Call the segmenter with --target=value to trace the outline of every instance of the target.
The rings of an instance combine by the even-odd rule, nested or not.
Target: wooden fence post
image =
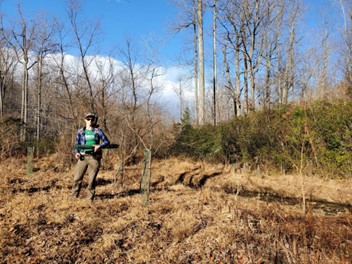
[[[29,174],[33,173],[33,161],[34,151],[34,147],[27,147],[27,174]]]
[[[123,184],[123,180],[124,168],[123,161],[122,161],[120,162],[119,162],[117,171],[116,175],[114,179],[114,183],[115,185],[119,184],[119,185],[122,189],[124,188]]]
[[[143,174],[142,174],[140,190],[142,197],[142,204],[143,206],[147,206],[148,204],[149,193],[150,189],[151,169],[151,152],[149,149],[145,149],[144,151],[143,170]]]

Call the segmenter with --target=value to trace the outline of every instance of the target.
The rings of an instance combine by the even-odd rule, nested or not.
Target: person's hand
[[[75,156],[76,159],[78,160],[80,157],[80,153],[76,153]]]
[[[97,144],[94,148],[94,152],[97,152],[100,148],[99,144],[98,146]]]

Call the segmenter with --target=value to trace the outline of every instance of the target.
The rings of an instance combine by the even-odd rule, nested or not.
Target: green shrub
[[[254,112],[246,116],[235,117],[231,121],[221,124],[216,127],[209,125],[197,128],[193,127],[189,121],[183,120],[170,153],[177,155],[184,155],[196,159],[204,159],[213,161],[230,163],[239,162],[244,162],[254,165],[262,164],[280,170],[291,171],[299,168],[302,160],[304,166],[312,166],[313,171],[322,174],[335,177],[351,177],[352,161],[352,105],[351,101],[320,101],[305,105],[286,105],[274,110],[270,110]]]

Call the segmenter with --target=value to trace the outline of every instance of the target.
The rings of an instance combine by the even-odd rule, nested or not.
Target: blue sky
[[[113,46],[123,43],[127,37],[139,42],[142,38],[154,39],[152,40],[158,44],[158,50],[163,61],[168,64],[175,59],[176,49],[182,45],[182,35],[176,36],[170,33],[169,26],[175,15],[175,7],[171,4],[169,0],[83,0],[83,11],[80,15],[84,19],[100,20],[104,38],[102,47],[103,53]],[[67,17],[65,4],[66,0],[20,0],[24,15],[28,19],[40,11],[44,11],[49,15],[57,15],[62,21]],[[5,13],[8,19],[16,20],[18,16],[17,7],[18,0],[2,0],[1,8],[1,12]]]
[[[170,0],[83,0],[83,13],[80,15],[85,19],[101,20],[104,40],[101,45],[103,55],[107,54],[109,49],[115,45],[122,44],[127,37],[138,42],[143,38],[152,39],[156,43],[160,58],[165,66],[176,62],[178,56],[184,51],[185,39],[192,38],[191,35],[187,37],[185,33],[176,35],[170,33],[169,24],[176,19],[176,7],[172,4]],[[17,3],[21,3],[25,18],[31,18],[40,11],[44,11],[49,15],[55,15],[64,21],[67,16],[65,4],[67,0],[2,0],[1,11],[7,15],[8,19],[17,19]],[[325,7],[332,3],[332,0],[303,0],[309,10],[305,16],[307,34],[319,25],[321,18],[321,12],[326,14],[330,10]]]

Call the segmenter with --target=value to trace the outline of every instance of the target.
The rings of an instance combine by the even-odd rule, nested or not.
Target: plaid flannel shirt
[[[110,142],[107,137],[104,133],[100,128],[93,128],[95,140],[96,144],[102,147],[110,144]],[[86,127],[79,129],[76,136],[76,140],[75,144],[80,145],[86,145],[85,134]],[[75,149],[75,153],[79,153],[79,149]],[[99,144],[101,140],[102,142],[103,143]]]

